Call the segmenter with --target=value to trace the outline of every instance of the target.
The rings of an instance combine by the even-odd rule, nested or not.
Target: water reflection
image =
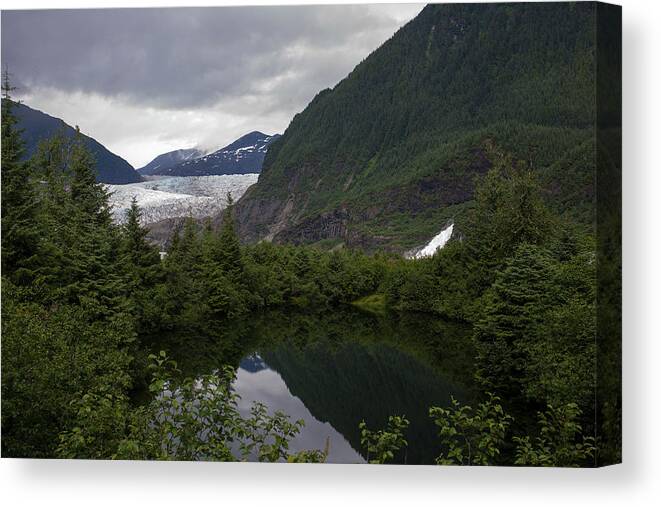
[[[431,405],[448,406],[451,394],[462,401],[472,397],[472,360],[474,355],[466,327],[419,315],[371,315],[352,309],[318,314],[268,312],[210,329],[179,332],[167,337],[158,337],[158,345],[167,349],[187,377],[213,372],[225,363],[238,367],[235,387],[241,398],[240,411],[247,416],[253,400],[265,403],[271,412],[281,410],[291,416],[292,420],[303,419],[306,425],[291,445],[291,450],[322,449],[330,436],[329,463],[357,463],[365,461],[365,450],[361,449],[358,425],[363,418],[372,429],[384,427],[389,415],[405,415],[411,422],[406,436],[410,446],[394,460],[401,463],[432,463],[439,453],[436,429],[427,414]]]
[[[328,463],[363,463],[364,459],[330,423],[318,421],[301,400],[292,394],[279,373],[271,369],[258,354],[248,356],[241,361],[234,386],[235,390],[241,396],[238,409],[244,417],[249,417],[252,401],[260,401],[266,404],[271,412],[280,410],[291,416],[292,420],[304,419],[305,425],[300,434],[290,442],[290,451],[294,453],[300,451],[308,449],[323,448],[327,439],[330,441]]]

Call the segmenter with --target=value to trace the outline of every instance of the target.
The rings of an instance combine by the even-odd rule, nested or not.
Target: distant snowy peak
[[[140,174],[147,176],[149,175],[166,174],[166,171],[177,165],[204,155],[203,152],[195,148],[189,149],[180,149],[165,153],[158,156],[145,166],[139,169]]]
[[[271,135],[267,135],[258,131],[253,131],[239,138],[230,144],[216,151],[215,153],[226,151],[229,152],[250,148],[261,149],[265,152],[269,144],[280,136],[279,134]]]
[[[271,143],[279,138],[280,134],[270,135],[255,131],[241,137],[232,143],[218,150],[206,155],[187,160],[164,170],[160,168],[158,174],[173,176],[192,176],[259,173],[262,167],[265,155]]]

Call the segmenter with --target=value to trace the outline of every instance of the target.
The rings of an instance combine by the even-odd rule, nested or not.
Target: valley
[[[235,200],[240,198],[250,186],[258,180],[258,174],[234,174],[230,175],[174,177],[152,176],[146,181],[123,185],[106,185],[110,195],[109,202],[111,206],[114,219],[117,223],[122,223],[134,197],[142,212],[142,224],[147,226],[164,220],[189,217],[199,220],[214,217],[226,207],[228,193]]]

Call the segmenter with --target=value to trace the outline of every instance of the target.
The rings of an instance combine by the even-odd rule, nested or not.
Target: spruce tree
[[[106,312],[126,304],[125,300],[121,298],[123,281],[120,266],[120,238],[117,229],[111,221],[109,202],[109,196],[103,185],[96,182],[96,176],[94,159],[89,150],[84,144],[77,128],[77,135],[69,144],[68,168],[70,172],[69,179],[69,194],[74,214],[72,222],[79,239],[72,245],[72,259],[76,272],[75,294],[82,301],[81,297],[90,298],[99,306],[99,311]]]
[[[96,180],[95,158],[85,144],[77,125],[74,140],[70,144],[69,168],[71,176],[70,185],[70,192],[71,198],[79,209],[97,223],[106,225],[110,223],[111,219],[108,201],[109,195],[104,185]]]
[[[125,221],[122,228],[122,246],[126,259],[132,266],[138,270],[151,267],[159,264],[160,258],[158,251],[148,242],[147,238],[148,230],[140,224],[142,212],[137,203],[136,197],[133,197],[130,206],[125,215]]]
[[[241,253],[240,243],[236,232],[234,220],[234,203],[230,193],[227,197],[228,206],[223,212],[219,241],[219,261],[221,268],[233,282],[239,282],[243,273],[243,263]]]
[[[468,269],[469,285],[474,292],[473,297],[477,297],[493,283],[496,271],[502,268],[507,260],[512,257],[520,244],[542,245],[546,244],[554,231],[554,223],[541,195],[541,189],[531,171],[522,163],[513,159],[511,155],[499,152],[490,144],[487,148],[494,165],[476,186],[475,195],[475,206],[470,212],[464,227]]]
[[[68,165],[68,141],[60,130],[54,136],[39,143],[37,150],[29,162],[37,183],[35,190],[40,205],[38,221],[40,225],[41,245],[37,273],[41,288],[41,296],[44,301],[60,300],[69,285],[73,283],[75,276],[71,259],[72,245],[77,245],[78,233],[73,226],[77,213],[70,199],[67,169]]]
[[[126,307],[123,272],[121,268],[120,236],[118,228],[112,223],[107,193],[103,184],[96,183],[94,159],[78,134],[73,140],[60,132],[50,139],[42,142],[31,163],[36,176],[40,183],[38,187],[42,227],[42,252],[39,270],[39,278],[46,298],[52,302],[64,302],[86,305],[94,314],[109,315],[123,311]]]
[[[24,143],[13,112],[14,103],[11,98],[11,92],[14,88],[10,85],[8,72],[4,70],[2,89],[1,123],[2,209],[2,274],[27,284],[32,278],[29,267],[37,252],[39,235],[35,224],[36,204],[28,165],[21,160],[24,154]]]
[[[204,311],[203,307],[205,303],[201,294],[201,285],[203,281],[203,275],[200,269],[202,261],[202,251],[198,234],[198,227],[193,217],[187,217],[182,228],[178,227],[174,231],[170,248],[163,264],[165,276],[165,283],[162,288],[160,297],[163,301],[163,315],[168,326],[187,326],[196,322]]]
[[[547,251],[534,245],[524,244],[518,248],[514,257],[509,260],[504,268],[496,273],[493,285],[482,298],[483,309],[481,318],[477,322],[474,329],[474,340],[477,351],[477,377],[485,389],[510,398],[520,396],[526,372],[528,341],[534,339],[538,332],[537,326],[550,307],[555,296],[553,284],[553,263]]]
[[[156,248],[149,243],[147,239],[148,230],[140,224],[141,211],[134,196],[130,208],[126,211],[125,221],[121,229],[121,239],[122,267],[126,274],[126,281],[125,286],[129,299],[129,303],[132,313],[137,319],[140,330],[156,326],[160,311],[155,301],[156,293],[156,285],[160,281],[161,269],[160,255]]]

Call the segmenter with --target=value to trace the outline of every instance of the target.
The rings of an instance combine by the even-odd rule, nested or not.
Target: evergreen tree
[[[197,224],[192,217],[187,217],[183,225],[181,236],[177,244],[176,250],[173,249],[171,259],[173,261],[178,258],[184,265],[184,269],[188,271],[192,270],[199,260],[201,253],[198,238]]]
[[[211,222],[209,219],[205,224],[201,236],[201,261],[199,267],[199,274],[201,293],[201,298],[204,303],[210,317],[215,318],[227,317],[232,314],[232,307],[236,304],[239,297],[221,264],[223,257],[222,245],[218,234],[214,230]]]
[[[201,296],[200,285],[200,266],[202,258],[202,253],[197,231],[197,226],[192,217],[188,217],[181,226],[175,227],[168,251],[163,263],[165,282],[160,288],[158,298],[162,307],[164,324],[168,327],[176,327],[180,325],[189,325],[197,320],[203,313],[203,307],[205,303]]]
[[[29,164],[38,184],[35,189],[40,203],[38,221],[41,238],[41,245],[36,280],[33,288],[39,292],[42,302],[60,300],[66,287],[72,283],[75,276],[72,268],[71,249],[78,244],[78,234],[73,226],[77,212],[72,204],[68,190],[68,141],[60,130],[51,138],[40,142],[36,153],[30,160]]]
[[[556,292],[556,299],[551,309],[541,316],[541,321],[533,338],[524,344],[529,359],[526,364],[525,392],[529,399],[542,400],[557,407],[571,403],[577,403],[586,418],[586,423],[594,424],[594,387],[596,383],[596,338],[597,334],[596,269],[592,247],[584,251],[578,251],[575,256],[561,263],[555,263],[554,278],[550,281]]]
[[[157,324],[159,311],[155,301],[156,284],[160,281],[161,269],[160,255],[156,248],[149,243],[147,239],[148,231],[140,223],[142,213],[134,196],[130,207],[127,211],[122,229],[121,249],[122,253],[122,263],[127,275],[126,289],[129,295],[133,313],[137,318],[141,328],[148,327],[152,328]]]
[[[129,208],[126,212],[125,221],[122,227],[122,247],[126,258],[133,268],[150,268],[159,264],[160,258],[159,253],[156,248],[149,243],[147,239],[148,230],[141,225],[142,212],[137,203],[136,197],[133,197]]]
[[[31,182],[29,167],[21,160],[24,153],[24,144],[12,109],[14,104],[10,94],[13,89],[10,85],[8,73],[5,69],[2,82],[1,130],[2,202],[2,274],[26,285],[32,278],[29,267],[37,253],[38,243],[38,232],[35,225],[36,201]]]
[[[509,398],[521,395],[521,385],[525,377],[526,365],[529,358],[526,352],[526,342],[537,334],[537,326],[550,306],[554,295],[552,264],[552,260],[546,251],[532,245],[524,244],[518,248],[514,257],[508,261],[504,268],[496,273],[495,282],[482,299],[483,312],[474,329],[474,339],[477,351],[477,376],[484,388]]]
[[[68,139],[61,133],[41,143],[37,153],[31,161],[32,169],[40,182],[37,188],[40,202],[39,219],[42,251],[38,268],[35,287],[45,302],[84,303],[90,307],[94,306],[100,315],[111,315],[125,310],[124,276],[121,266],[119,229],[112,223],[107,193],[103,185],[95,181],[93,159],[79,138]]]
[[[74,284],[68,290],[73,299],[89,298],[98,305],[98,310],[105,314],[125,310],[128,303],[124,296],[123,286],[125,282],[121,265],[121,240],[118,228],[111,222],[107,193],[102,184],[97,183],[94,177],[93,160],[78,138],[72,142],[69,162],[71,170],[69,193],[74,214],[71,220],[75,234],[79,237],[70,246],[70,255],[75,278]]]
[[[78,127],[76,125],[76,136],[70,144],[69,170],[71,175],[70,188],[70,195],[78,209],[100,224],[109,224],[111,220],[110,208],[108,203],[109,195],[103,184],[97,182],[94,156],[85,145]]]
[[[522,162],[513,160],[511,155],[500,152],[490,143],[486,148],[494,165],[477,185],[475,192],[475,206],[469,215],[468,223],[465,229],[467,247],[472,256],[488,270],[499,267],[505,259],[511,256],[521,243],[536,244],[543,244],[552,233],[553,224],[550,214],[543,201],[539,185],[533,174]]]
[[[535,177],[522,162],[513,160],[512,156],[498,151],[493,145],[488,143],[486,148],[493,162],[493,168],[476,184],[475,197],[475,205],[469,214],[464,227],[466,251],[465,261],[467,266],[466,273],[471,299],[476,299],[493,283],[495,274],[514,253],[521,244],[540,245],[547,244],[552,235],[557,228],[541,196],[541,190]]]
[[[234,203],[231,194],[228,193],[227,198],[228,205],[223,214],[219,240],[219,263],[221,268],[233,282],[239,282],[243,272],[243,264],[240,245],[234,222]]]

